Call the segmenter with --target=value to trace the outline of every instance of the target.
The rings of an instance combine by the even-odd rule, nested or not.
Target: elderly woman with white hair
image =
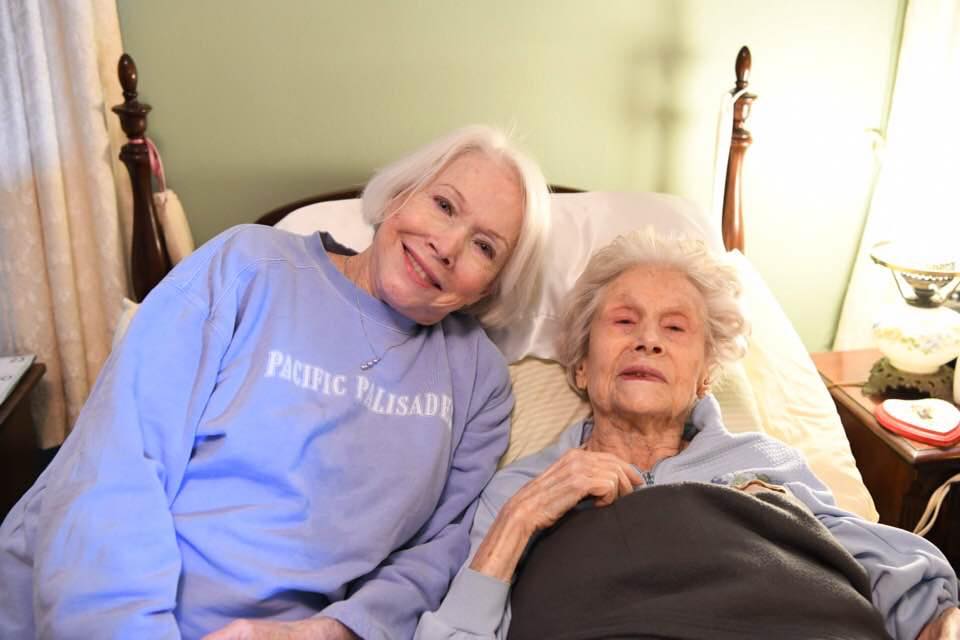
[[[227,230],[183,261],[148,296],[102,373],[72,432],[50,466],[0,527],[0,638],[191,638],[364,638],[380,640],[412,636],[420,612],[436,607],[469,549],[469,527],[478,497],[506,446],[513,401],[505,362],[482,328],[504,326],[534,295],[549,215],[548,192],[539,168],[494,129],[478,125],[454,132],[378,172],[363,192],[363,215],[377,227],[371,247],[339,255],[324,234],[303,237],[255,224]]]
[[[483,492],[473,526],[471,553],[440,608],[421,617],[417,638],[706,638],[912,638],[957,637],[957,581],[951,566],[934,546],[912,533],[865,521],[841,510],[795,450],[760,433],[732,434],[725,429],[718,405],[708,390],[724,364],[740,357],[747,324],[738,306],[739,284],[734,268],[708,253],[701,243],[681,238],[664,239],[650,230],[620,238],[593,257],[567,300],[559,353],[572,386],[591,403],[591,416],[565,429],[555,444],[500,471]]]

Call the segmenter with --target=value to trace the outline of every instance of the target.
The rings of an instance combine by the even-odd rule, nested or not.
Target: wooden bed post
[[[756,96],[746,91],[752,63],[749,47],[743,46],[738,53],[735,68],[737,78],[735,88],[731,91],[732,95],[743,92],[735,102],[731,142],[726,172],[722,219],[722,233],[725,246],[727,250],[737,249],[744,253],[744,233],[742,191],[742,167],[745,154],[753,140],[751,134],[744,126]]]
[[[146,141],[147,115],[151,109],[150,105],[137,101],[137,70],[134,60],[127,54],[122,54],[118,64],[118,78],[123,89],[124,103],[111,108],[119,116],[122,128],[129,140],[122,148],[119,156],[127,168],[132,183],[133,205],[133,225],[131,247],[131,277],[136,301],[140,302],[172,267],[153,202],[149,146]]]

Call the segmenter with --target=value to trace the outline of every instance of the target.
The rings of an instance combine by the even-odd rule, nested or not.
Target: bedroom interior
[[[859,389],[876,357],[862,322],[844,304],[876,307],[880,284],[853,284],[867,246],[892,231],[868,215],[890,188],[883,154],[910,146],[903,138],[881,141],[897,120],[902,93],[911,11],[923,2],[884,0],[865,10],[859,2],[768,3],[756,1],[612,2],[587,20],[577,3],[498,3],[498,10],[440,3],[415,11],[366,3],[295,3],[269,8],[254,2],[231,5],[230,35],[208,36],[212,25],[223,21],[224,3],[117,1],[115,42],[97,52],[106,127],[99,147],[110,146],[112,223],[88,226],[124,252],[103,261],[128,272],[110,287],[139,301],[180,256],[230,225],[258,220],[302,234],[336,227],[356,211],[356,189],[381,161],[454,122],[494,119],[514,128],[557,186],[554,207],[590,242],[576,248],[587,254],[620,225],[656,224],[675,215],[719,249],[734,250],[754,328],[750,352],[717,392],[732,429],[759,429],[801,448],[846,508],[871,519],[913,530],[938,489],[942,507],[927,536],[960,568],[960,495],[942,490],[960,471],[960,445],[928,446],[885,431],[873,417],[878,398]],[[585,408],[568,392],[541,339],[501,336],[518,397],[507,460],[539,449]],[[0,514],[36,475],[35,450],[55,447],[58,436],[43,436],[50,374],[33,368],[0,406],[0,453],[5,474]],[[100,352],[87,356],[90,381],[135,306],[109,293]],[[0,354],[44,351],[13,331],[28,315],[0,314]],[[6,300],[21,290],[9,265],[0,269],[0,295]],[[162,174],[173,191],[158,209],[160,163],[147,144],[152,138],[164,159]],[[67,433],[76,411],[65,410],[52,434]],[[649,198],[646,192],[678,193],[689,205]],[[640,216],[623,222],[622,210],[640,208]],[[363,242],[365,229],[343,230]]]

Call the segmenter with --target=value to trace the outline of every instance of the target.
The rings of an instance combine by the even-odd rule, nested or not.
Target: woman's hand
[[[613,454],[589,451],[580,448],[570,450],[538,476],[527,484],[508,501],[501,512],[506,517],[520,519],[532,533],[551,527],[574,506],[582,500],[592,496],[597,506],[607,506],[619,498],[632,492],[635,486],[644,483],[641,474],[630,464]]]
[[[358,640],[358,636],[336,619],[321,617],[291,622],[240,619],[234,621],[225,627],[204,637],[204,640]]]
[[[953,607],[946,610],[939,616],[927,624],[916,639],[918,640],[960,640],[960,609]]]
[[[470,566],[474,570],[507,582],[511,579],[520,557],[532,535],[553,525],[574,506],[585,498],[593,497],[596,505],[605,506],[632,492],[635,486],[644,483],[641,474],[630,464],[612,454],[573,449],[569,451],[545,470],[542,474],[525,485],[504,505],[477,551]]]

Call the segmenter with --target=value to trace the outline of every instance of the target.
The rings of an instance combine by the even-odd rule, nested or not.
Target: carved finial
[[[118,77],[123,89],[124,103],[112,107],[112,111],[118,115],[121,121],[121,125],[128,138],[135,140],[141,138],[145,135],[147,114],[151,111],[151,105],[139,102],[137,90],[138,74],[135,62],[131,56],[125,53],[120,58],[118,64]]]
[[[124,52],[120,58],[118,64],[118,77],[123,90],[124,99],[128,102],[136,101],[137,97],[137,88],[138,78],[136,65],[132,57]]]
[[[752,65],[751,53],[747,46],[742,46],[738,54],[735,65],[735,70],[737,79],[736,84],[736,90],[739,91],[747,87],[749,82],[749,77]]]

